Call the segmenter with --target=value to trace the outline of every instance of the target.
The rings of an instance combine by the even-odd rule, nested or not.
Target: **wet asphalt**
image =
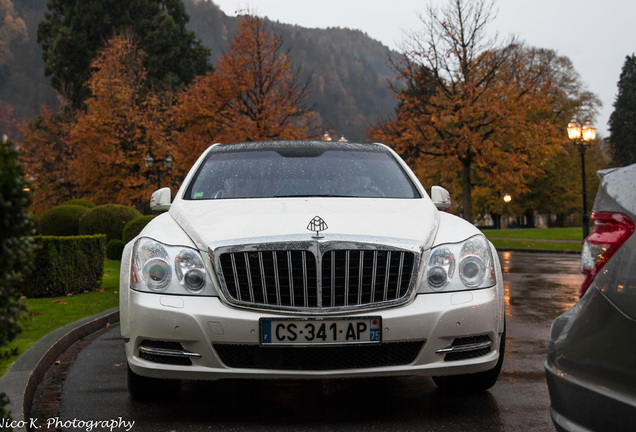
[[[41,388],[49,400],[47,411],[37,402],[31,416],[42,431],[132,431],[136,432],[247,431],[555,431],[549,416],[549,399],[543,367],[549,330],[552,320],[576,303],[578,288],[583,279],[579,272],[579,255],[500,252],[500,258],[504,274],[507,321],[506,357],[498,383],[487,393],[468,395],[452,395],[439,392],[429,378],[415,377],[313,381],[245,381],[185,382],[180,396],[162,395],[155,402],[139,402],[131,399],[126,388],[126,361],[118,325],[113,326],[76,346],[61,363],[67,367],[60,378],[49,380],[47,385],[57,382],[61,394],[46,388]]]

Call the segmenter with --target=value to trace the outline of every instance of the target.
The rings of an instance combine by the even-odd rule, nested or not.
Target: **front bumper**
[[[371,347],[259,347],[259,319],[263,317],[279,318],[284,317],[303,318],[298,315],[240,309],[227,306],[216,297],[191,297],[169,296],[129,291],[128,307],[122,311],[121,326],[129,365],[135,374],[157,378],[190,379],[254,378],[324,378],[403,375],[443,375],[473,373],[492,369],[498,361],[500,336],[503,331],[503,312],[496,288],[465,292],[418,295],[412,303],[398,307],[329,316],[380,316],[382,324],[382,343],[376,346],[379,350],[389,350],[393,347],[415,349],[412,359],[405,362],[355,363],[340,362],[314,367],[325,358],[349,354],[357,358],[362,354],[372,359],[378,357]],[[176,345],[182,348],[170,352],[188,360],[162,362],[146,355],[140,355],[139,346],[150,341],[156,341],[169,348]],[[488,349],[449,358],[442,351],[450,347],[460,339],[474,342],[473,336],[482,341],[486,338],[493,342]],[[313,357],[315,366],[290,365],[266,360],[273,357],[288,357],[300,355],[299,363]],[[253,357],[252,363],[234,362],[237,350]]]

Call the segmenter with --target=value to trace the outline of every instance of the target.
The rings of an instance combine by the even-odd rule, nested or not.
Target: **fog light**
[[[205,286],[205,274],[201,270],[197,269],[193,269],[188,271],[185,275],[184,279],[184,283],[185,287],[191,291],[196,292],[200,292]]]
[[[443,267],[436,266],[429,269],[427,273],[429,285],[434,289],[439,289],[444,286],[448,279],[448,276],[446,272]]]

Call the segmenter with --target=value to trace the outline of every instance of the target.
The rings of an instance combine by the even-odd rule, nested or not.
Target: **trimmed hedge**
[[[37,247],[34,261],[34,270],[24,281],[21,285],[21,293],[28,297],[57,297],[100,289],[104,268],[106,237],[102,235],[90,236],[59,237],[47,236],[40,236],[34,237]]]
[[[62,205],[77,205],[85,207],[89,209],[95,208],[96,204],[88,200],[84,199],[72,199],[63,203]]]
[[[89,208],[79,205],[60,205],[52,208],[43,213],[40,219],[39,226],[39,234],[46,236],[75,236],[79,235],[79,225],[81,217],[89,211]]]
[[[122,239],[124,244],[128,243],[137,236],[150,221],[156,217],[155,215],[149,215],[136,218],[131,221],[127,223],[123,231],[123,237]]]
[[[118,239],[113,239],[107,243],[106,248],[106,258],[110,260],[115,260],[120,261],[122,257],[123,251],[125,246],[122,240]]]
[[[105,234],[107,237],[107,242],[116,239],[122,239],[123,229],[128,222],[143,215],[137,210],[128,206],[113,204],[106,204],[94,208],[90,210],[80,219],[79,230],[81,235],[88,235]]]

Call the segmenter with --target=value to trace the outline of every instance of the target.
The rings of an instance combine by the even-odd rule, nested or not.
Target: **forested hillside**
[[[393,113],[396,101],[387,86],[387,80],[393,76],[392,72],[387,66],[387,48],[360,31],[339,28],[321,29],[309,29],[272,21],[272,29],[281,36],[290,52],[293,64],[300,69],[303,77],[311,74],[312,82],[310,103],[319,114],[325,129],[351,140],[367,140],[366,129],[381,118],[387,118]],[[14,119],[30,118],[42,104],[52,106],[58,103],[56,95],[49,85],[43,73],[44,66],[36,36],[37,24],[44,16],[47,0],[0,0],[1,5],[12,5],[12,18],[23,19],[28,34],[19,34],[6,41],[2,41],[2,46],[8,46],[10,54],[4,62],[0,62],[0,129],[9,129],[2,117],[2,107],[12,107]],[[226,16],[212,1],[196,0],[183,0],[190,18],[189,29],[195,32],[204,44],[211,48],[213,64],[230,41],[238,22],[237,18]],[[10,135],[16,134],[16,130],[9,130]]]

